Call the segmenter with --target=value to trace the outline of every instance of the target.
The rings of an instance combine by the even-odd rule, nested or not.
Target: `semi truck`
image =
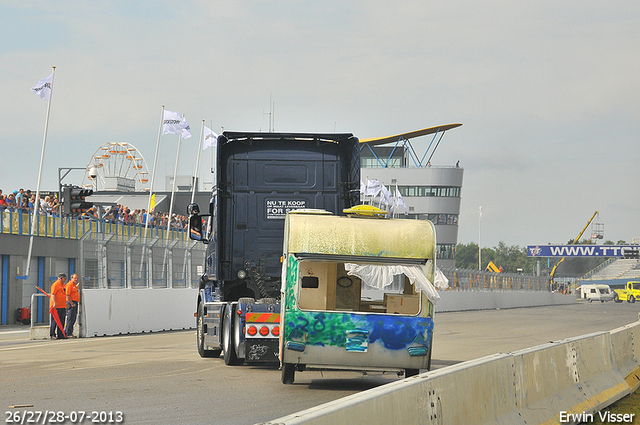
[[[226,365],[246,363],[279,363],[280,298],[284,223],[287,212],[298,209],[322,209],[337,214],[359,203],[360,160],[358,139],[351,133],[309,133],[235,132],[225,131],[218,137],[214,183],[208,211],[202,211],[196,203],[188,206],[190,238],[207,244],[205,263],[196,302],[197,351],[203,357],[219,357],[223,352]]]

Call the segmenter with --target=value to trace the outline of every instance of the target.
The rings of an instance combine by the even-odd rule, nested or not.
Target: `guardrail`
[[[500,291],[518,291],[522,290],[535,291],[550,291],[550,278],[547,276],[537,276],[512,273],[499,273],[450,267],[442,267],[441,270],[445,276],[449,279],[449,286],[452,291],[472,291],[477,290]]]
[[[600,332],[564,340],[506,354],[498,354],[425,373],[328,403],[269,422],[262,425],[292,425],[296,424],[333,425],[340,423],[371,425],[395,423],[411,424],[507,424],[512,425],[591,422],[599,416],[597,412],[640,387],[640,321],[608,332]]]

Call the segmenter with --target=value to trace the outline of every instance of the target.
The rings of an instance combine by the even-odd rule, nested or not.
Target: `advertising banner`
[[[640,245],[529,245],[527,248],[527,256],[530,257],[621,257],[637,255],[640,249]]]
[[[284,220],[287,213],[292,210],[298,209],[302,209],[307,207],[305,199],[274,199],[270,200],[266,200],[266,219],[277,219]]]

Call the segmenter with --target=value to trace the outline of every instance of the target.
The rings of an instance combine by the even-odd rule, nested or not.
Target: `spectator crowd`
[[[148,219],[148,227],[162,228],[166,230],[169,219],[168,213],[158,212],[147,213],[146,209],[131,209],[122,205],[118,204],[106,208],[102,217],[103,221],[115,223],[144,225]],[[0,188],[0,212],[7,210],[17,212],[26,212],[33,213],[35,202],[36,204],[36,194],[30,190],[25,190],[21,188],[5,195]],[[38,205],[39,214],[43,215],[59,217],[63,208],[61,203],[56,195],[45,195],[40,197],[40,201]],[[172,213],[171,226],[172,229],[187,229],[188,217]],[[94,206],[82,215],[82,219],[99,220],[98,208]]]
[[[33,211],[37,195],[30,190],[21,189],[5,194],[4,194],[2,189],[0,189],[0,211],[8,209],[14,211]],[[38,207],[42,214],[51,215],[58,215],[61,207],[56,196],[45,195],[41,197]]]

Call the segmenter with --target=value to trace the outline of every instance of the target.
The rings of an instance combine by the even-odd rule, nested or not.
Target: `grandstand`
[[[583,276],[580,280],[589,282],[596,281],[603,283],[618,283],[615,281],[640,280],[640,260],[636,259],[632,259],[612,258]]]

